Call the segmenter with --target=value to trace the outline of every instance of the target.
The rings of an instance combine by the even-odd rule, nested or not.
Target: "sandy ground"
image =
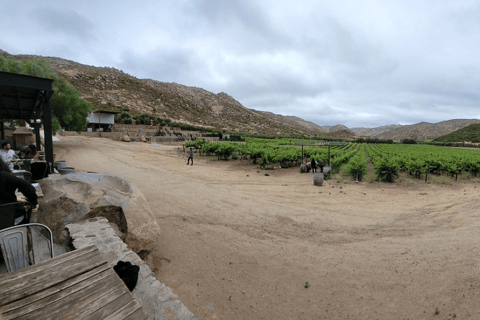
[[[479,183],[462,183],[436,185],[419,182],[407,187],[382,183],[339,183],[328,181],[322,187],[314,186],[312,174],[300,174],[298,168],[262,171],[244,161],[216,161],[214,157],[195,157],[195,166],[186,166],[186,154],[177,151],[177,147],[139,143],[127,143],[98,138],[76,137],[63,137],[53,147],[58,159],[66,161],[78,171],[109,172],[119,174],[132,181],[144,194],[162,230],[157,249],[148,256],[159,280],[171,288],[188,308],[201,319],[480,319],[479,230]]]

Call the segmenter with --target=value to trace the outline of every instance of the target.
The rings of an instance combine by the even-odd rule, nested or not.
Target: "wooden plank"
[[[97,314],[92,314],[91,317],[87,318],[88,319],[100,319],[104,320],[123,319],[134,313],[138,315],[137,310],[141,310],[139,314],[144,316],[142,308],[132,296],[130,302],[111,312],[108,314],[102,315],[101,319],[97,317],[96,318]],[[134,318],[135,320],[142,319],[141,315],[140,317]]]
[[[111,286],[109,286],[102,282],[90,286],[66,296],[62,300],[58,300],[53,303],[39,308],[21,317],[22,320],[27,320],[50,319],[54,320],[61,319],[79,319],[73,315],[84,309],[89,309],[93,306],[97,306],[93,303],[104,296],[108,296],[110,299],[115,300],[129,291],[123,283],[117,283]]]
[[[119,319],[128,320],[142,320],[146,319],[148,320],[148,318],[145,314],[142,308],[140,306],[140,308],[136,310],[132,313],[131,314]]]
[[[90,253],[95,252],[100,252],[96,246],[90,246],[88,247],[66,253],[49,260],[43,261],[35,265],[9,273],[1,274],[0,277],[0,287],[1,289],[4,285],[8,285],[9,282],[14,282],[21,278],[25,276],[26,272],[34,273],[46,268],[51,268],[55,265],[63,262],[72,258],[72,256],[79,256]]]
[[[40,290],[25,298],[20,300],[17,300],[13,303],[17,304],[19,303],[23,304],[27,304],[36,299],[40,299],[41,299],[42,295],[45,296],[59,291],[65,288],[78,282],[83,281],[95,275],[111,268],[108,264],[105,263],[95,268],[84,273],[76,275],[72,275],[71,278],[59,283],[58,285],[47,288],[44,290]],[[0,300],[3,298],[0,294]],[[53,268],[52,271],[56,271]],[[2,307],[3,310],[6,307]],[[27,285],[26,281],[24,284]],[[7,304],[11,305],[12,303]],[[38,294],[38,298],[36,298]]]
[[[15,282],[4,277],[0,278],[0,304],[5,320],[12,319],[32,320],[43,319],[136,319],[147,319],[140,305],[134,300],[133,296],[123,282],[103,258],[95,245],[83,249],[74,251],[39,264],[7,275],[14,274]]]
[[[109,315],[103,318],[102,320],[106,320],[121,319],[125,316],[126,311],[127,315],[134,311],[138,308],[138,304],[134,299],[127,304],[123,307],[115,311]]]
[[[53,268],[46,268],[34,273],[27,272],[25,277],[15,283],[10,283],[8,287],[0,289],[0,306],[28,296],[54,286],[59,283],[63,282],[76,276],[87,272],[107,263],[100,254],[98,251],[96,255],[85,258],[85,256],[75,256],[70,260],[64,261],[60,264],[56,264]]]
[[[91,307],[87,310],[83,310],[83,312],[74,315],[73,319],[104,319],[113,313],[114,313],[120,309],[122,309],[126,306],[129,306],[132,302],[136,302],[130,293],[127,288],[127,291],[123,295],[119,297],[105,296],[98,300],[96,307]]]
[[[27,298],[15,301],[2,307],[2,311],[6,317],[17,317],[26,314],[45,305],[53,303],[67,295],[74,293],[102,280],[111,281],[111,278],[116,275],[111,267],[107,266],[106,267],[98,268],[89,272],[89,273],[78,276],[56,286],[27,297]]]

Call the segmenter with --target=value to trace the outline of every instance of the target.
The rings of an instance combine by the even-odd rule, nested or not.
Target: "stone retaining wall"
[[[115,232],[108,220],[102,217],[97,217],[78,223],[65,225],[68,231],[75,249],[80,249],[94,244],[112,267],[116,265],[118,261],[128,261],[140,267],[139,277],[135,288],[132,293],[137,301],[151,320],[199,320],[181,302],[171,289],[158,281],[152,271],[138,255],[131,251]]]

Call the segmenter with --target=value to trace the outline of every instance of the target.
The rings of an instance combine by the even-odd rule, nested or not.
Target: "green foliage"
[[[364,153],[363,148],[355,155],[355,156],[351,158],[347,166],[346,171],[348,174],[354,177],[359,181],[363,181],[362,180],[367,171],[367,167],[366,164],[367,160]]]
[[[222,142],[224,143],[219,143],[217,148],[215,152],[220,159],[226,160],[235,152],[237,148],[235,143],[231,142]]]
[[[458,142],[469,141],[475,143],[480,143],[480,124],[472,124],[456,131],[452,132],[448,134],[437,138],[432,141],[436,142]]]
[[[465,171],[475,176],[475,178],[480,171],[480,159],[475,158],[477,157],[472,158],[474,157],[470,158],[466,158],[462,159],[461,164]]]
[[[405,167],[409,174],[418,177],[421,175],[419,174],[425,173],[427,166],[425,162],[425,161],[418,159],[411,159],[406,162]]]
[[[392,183],[393,182],[399,177],[399,171],[400,167],[396,159],[388,158],[382,158],[377,166],[375,166],[375,172],[377,181],[378,180]]]
[[[53,88],[55,92],[51,99],[51,103],[53,116],[57,118],[60,125],[67,130],[81,132],[87,123],[86,119],[88,115],[88,113],[92,111],[91,103],[86,101],[81,98],[81,94],[72,86],[68,84],[62,79],[59,78],[53,82]]]
[[[152,123],[156,125],[157,124],[159,123],[159,119],[146,113],[141,113],[143,114],[136,115],[133,117],[135,120],[136,124],[140,124],[149,125]]]
[[[115,123],[120,123],[123,119],[123,123],[126,124],[132,124],[132,118],[131,114],[126,111],[122,111],[122,113],[120,114],[115,115]]]
[[[417,141],[413,139],[404,139],[400,141],[402,142],[400,143],[405,144],[417,144]]]
[[[376,144],[392,144],[395,142],[391,139],[386,139],[372,138],[366,137],[368,138],[358,138],[354,140],[355,143],[359,143]]]
[[[62,126],[67,130],[82,131],[87,123],[86,117],[92,110],[92,105],[81,98],[81,94],[73,87],[55,73],[44,59],[24,59],[18,62],[11,57],[4,56],[0,56],[0,71],[10,72],[15,73],[40,77],[46,78],[54,80],[52,85],[54,93],[51,99],[52,115],[52,127],[54,135]]]

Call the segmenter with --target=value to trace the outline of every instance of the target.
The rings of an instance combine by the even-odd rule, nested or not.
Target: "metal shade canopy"
[[[45,157],[51,173],[53,166],[52,118],[50,99],[53,93],[52,84],[54,79],[50,79],[5,72],[0,72],[0,114],[1,138],[4,139],[4,129],[3,124],[5,119],[19,120],[22,119],[28,122],[35,119],[35,129],[37,145],[37,149],[40,150],[40,145],[39,124],[36,120],[42,116],[43,120],[44,128]]]

